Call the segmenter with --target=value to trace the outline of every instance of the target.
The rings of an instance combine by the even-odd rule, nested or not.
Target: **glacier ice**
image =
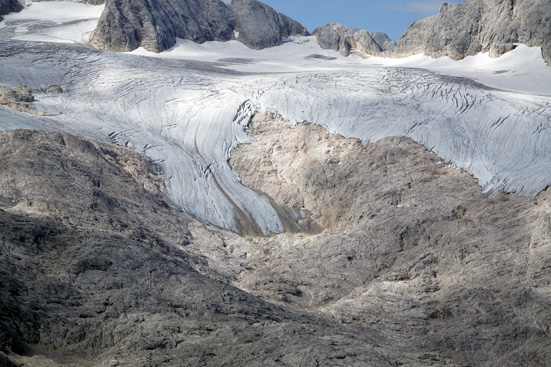
[[[515,86],[509,80],[534,80],[541,71],[522,70],[514,63],[495,62],[508,73],[480,72],[480,64],[471,69],[450,67],[450,63],[403,62],[397,65],[383,59],[341,58],[333,52],[319,49],[308,37],[298,38],[277,48],[258,52],[227,44],[211,43],[199,46],[182,42],[174,49],[153,58],[143,51],[124,54],[97,51],[79,43],[83,32],[90,26],[90,15],[64,24],[25,18],[25,10],[15,18],[8,16],[0,32],[0,85],[22,84],[42,90],[53,84],[62,85],[65,94],[39,93],[35,107],[54,116],[48,117],[29,115],[0,106],[0,130],[27,128],[60,130],[127,146],[151,158],[161,167],[167,193],[177,206],[205,223],[237,231],[248,226],[265,234],[284,230],[280,220],[267,198],[243,186],[228,164],[232,149],[254,138],[246,134],[246,125],[257,110],[278,112],[292,122],[308,121],[324,125],[329,132],[359,138],[365,143],[389,136],[409,136],[434,151],[446,160],[476,176],[485,191],[504,190],[532,196],[551,184],[551,87],[538,86],[537,93],[527,92],[529,85],[518,82],[519,90],[497,89],[501,85]],[[551,78],[547,71],[540,78]],[[313,54],[327,57],[309,57]]]

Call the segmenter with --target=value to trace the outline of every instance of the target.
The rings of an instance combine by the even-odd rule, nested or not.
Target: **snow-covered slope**
[[[244,129],[253,113],[266,110],[277,112],[294,122],[306,120],[326,126],[330,132],[360,138],[365,142],[396,135],[408,136],[425,145],[458,167],[466,169],[477,177],[486,191],[507,190],[529,195],[539,192],[551,183],[551,68],[547,67],[537,50],[521,46],[498,60],[481,55],[458,62],[447,59],[432,59],[419,56],[397,60],[357,56],[345,59],[335,52],[320,49],[312,37],[296,38],[277,48],[254,51],[237,42],[196,44],[182,40],[172,49],[157,55],[140,50],[125,54],[96,51],[83,45],[101,12],[101,7],[64,2],[33,3],[19,14],[6,16],[0,31],[0,85],[24,84],[43,91],[52,84],[61,85],[65,94],[37,94],[36,108],[54,115],[42,117],[16,112],[0,105],[0,131],[22,128],[59,129],[96,139],[112,141],[129,146],[153,159],[162,167],[167,192],[176,205],[204,222],[233,230],[275,232],[283,230],[280,219],[267,198],[243,186],[227,162],[235,145],[251,141]],[[65,6],[71,16],[61,19],[59,10]]]

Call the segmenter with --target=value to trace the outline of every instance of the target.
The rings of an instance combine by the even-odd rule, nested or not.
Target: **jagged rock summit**
[[[206,41],[227,41],[235,39],[254,49],[259,49],[276,46],[283,43],[283,38],[294,34],[306,36],[307,30],[296,21],[255,0],[234,0],[228,5],[219,0],[187,0],[183,1],[171,0],[107,0],[105,9],[96,28],[91,36],[91,43],[99,48],[112,51],[130,51],[143,46],[147,51],[160,52],[175,45],[177,38],[188,39],[200,44]],[[91,0],[96,4],[102,0]]]
[[[522,43],[532,47],[542,47],[542,54],[547,63],[551,63],[551,3],[547,0],[473,0],[453,6],[445,3],[440,7],[439,14],[434,16],[415,21],[410,26],[400,38],[397,43],[395,56],[408,56],[419,53],[424,53],[433,57],[448,56],[454,59],[461,59],[482,52],[489,52],[491,57],[498,57],[515,48],[517,43]]]
[[[321,48],[330,49],[340,52],[344,56],[348,56],[352,48],[356,49],[367,54],[376,55],[384,51],[394,49],[395,44],[394,41],[390,40],[386,34],[378,32],[374,33],[370,33],[365,30],[361,30],[356,28],[350,28],[339,23],[330,23],[314,30],[313,35],[314,33]]]

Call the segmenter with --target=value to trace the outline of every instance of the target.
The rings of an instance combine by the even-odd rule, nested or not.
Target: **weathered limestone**
[[[354,48],[362,52],[367,53],[372,55],[376,55],[383,51],[382,47],[378,44],[368,32],[364,30],[354,29],[344,26],[338,23],[330,23],[313,31],[321,48],[336,50],[344,56],[348,56],[352,48]]]
[[[531,46],[542,47],[542,53],[545,60],[551,62],[551,3],[546,0],[473,0],[453,6],[445,3],[441,7],[438,15],[433,16],[415,21],[398,40],[395,52],[395,56],[407,56],[419,53],[424,53],[433,57],[448,56],[454,59],[459,59],[482,52],[489,52],[491,57],[497,57],[515,48],[515,43],[522,43]]]
[[[235,38],[253,49],[260,49],[282,44],[282,38],[295,34],[303,35],[307,34],[307,30],[297,22],[277,12],[270,7],[255,0],[233,0],[229,6],[220,0],[188,0],[184,1],[170,0],[155,1],[149,0],[108,0],[98,25],[91,36],[91,43],[98,48],[114,51],[130,51],[142,46],[149,51],[160,52],[175,45],[176,38],[187,39],[200,43],[207,41],[227,41]]]

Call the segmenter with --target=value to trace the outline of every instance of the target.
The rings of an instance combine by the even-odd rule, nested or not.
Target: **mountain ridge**
[[[523,43],[531,47],[536,46],[542,48],[542,55],[548,64],[551,64],[551,4],[545,0],[473,0],[452,6],[445,2],[441,7],[438,14],[433,16],[421,19],[412,23],[397,42],[394,56],[402,57],[420,53],[435,57],[448,56],[455,60],[475,55],[481,52],[489,52],[491,57],[498,57],[515,48],[515,43]]]
[[[307,35],[306,29],[297,22],[266,5],[255,0],[233,0],[229,5],[219,0],[210,1],[204,0],[188,0],[184,3],[173,0],[163,0],[156,2],[149,0],[105,0],[106,7],[95,30],[91,33],[90,42],[96,47],[111,51],[130,51],[143,46],[147,51],[160,52],[174,46],[177,38],[188,39],[200,44],[206,41],[227,41],[235,39],[254,49],[259,49],[281,45],[284,38],[293,34]]]

